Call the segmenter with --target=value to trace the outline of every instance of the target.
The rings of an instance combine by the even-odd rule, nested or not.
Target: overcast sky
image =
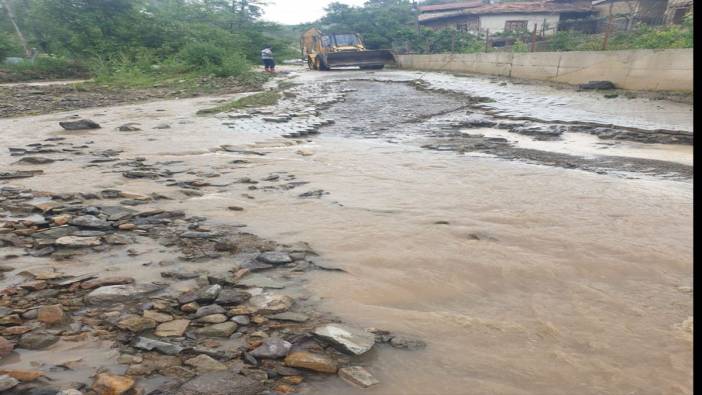
[[[284,24],[296,24],[315,21],[324,15],[324,7],[335,0],[268,0],[269,5],[265,9],[264,19],[267,20]],[[360,5],[364,4],[366,0],[336,0],[339,2],[351,5]]]

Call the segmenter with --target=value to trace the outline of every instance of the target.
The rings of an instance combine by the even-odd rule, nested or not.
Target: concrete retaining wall
[[[578,84],[596,80],[611,80],[618,88],[634,90],[671,91],[693,92],[693,49],[603,51],[513,53],[503,52],[467,54],[398,55],[397,60],[401,68],[413,69],[487,74],[526,79],[552,81],[570,84]]]

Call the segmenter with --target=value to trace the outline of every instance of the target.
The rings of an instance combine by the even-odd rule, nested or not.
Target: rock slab
[[[102,127],[95,122],[91,120],[87,119],[82,119],[77,121],[71,121],[59,122],[59,125],[65,130],[79,130],[94,129],[98,129]]]
[[[364,368],[359,366],[352,366],[350,367],[340,368],[338,372],[338,376],[347,382],[355,386],[362,388],[367,388],[371,386],[379,383],[379,381],[369,372]]]
[[[309,353],[311,352],[298,351],[289,354],[285,359],[285,365],[290,367],[307,369],[323,373],[336,373],[338,369],[337,362],[327,355]]]
[[[127,393],[135,384],[135,380],[129,377],[113,375],[105,373],[102,373],[97,375],[92,388],[98,395],[119,395]]]
[[[264,340],[262,345],[255,349],[249,354],[258,359],[259,358],[276,359],[286,357],[291,348],[292,344],[284,340],[277,338],[271,338]]]
[[[265,389],[261,382],[245,376],[232,372],[226,372],[214,372],[201,375],[191,380],[180,386],[175,395],[257,395]]]
[[[84,297],[88,304],[96,304],[119,303],[129,301],[136,301],[145,296],[161,289],[159,286],[151,284],[143,284],[139,285],[122,285],[104,286],[94,290]]]
[[[158,325],[154,333],[156,336],[163,337],[181,337],[187,329],[191,321],[183,319],[166,322]]]
[[[360,355],[370,350],[375,345],[375,335],[367,331],[339,324],[330,324],[315,328],[314,335],[330,343],[338,349],[344,352],[350,353],[354,355]]]

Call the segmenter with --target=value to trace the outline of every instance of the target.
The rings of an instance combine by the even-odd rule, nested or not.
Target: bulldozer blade
[[[327,67],[350,67],[354,66],[365,67],[382,66],[395,63],[395,58],[391,51],[385,50],[371,50],[367,51],[341,52],[327,53]]]

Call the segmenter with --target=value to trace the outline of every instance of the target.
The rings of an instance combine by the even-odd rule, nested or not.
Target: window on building
[[[510,20],[505,22],[505,31],[522,31],[527,30],[528,21],[524,20]]]
[[[456,29],[457,31],[465,33],[469,31],[468,24],[466,23],[462,23],[464,24],[458,24],[456,25]]]
[[[680,24],[683,22],[684,18],[687,14],[689,12],[689,8],[679,8],[674,10],[672,21],[673,24]]]

